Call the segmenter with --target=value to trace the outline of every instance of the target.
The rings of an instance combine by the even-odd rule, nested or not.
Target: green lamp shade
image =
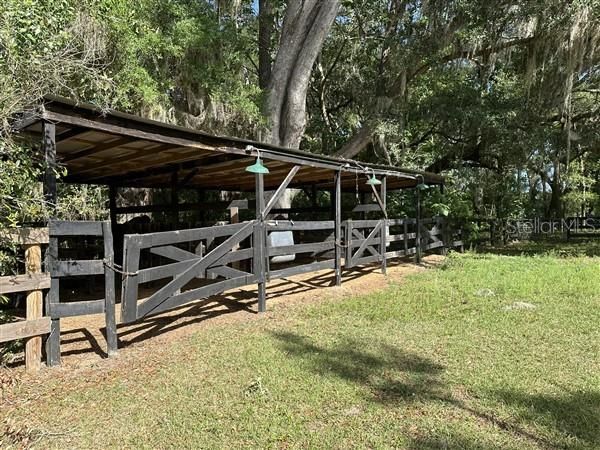
[[[260,157],[258,157],[253,165],[246,167],[246,171],[257,174],[267,174],[269,173],[269,169],[263,165]]]
[[[369,185],[375,186],[376,185],[381,185],[381,181],[376,178],[374,174],[367,180],[366,184]]]
[[[416,187],[420,190],[424,190],[428,188],[428,186],[427,185],[423,183],[419,183]]]

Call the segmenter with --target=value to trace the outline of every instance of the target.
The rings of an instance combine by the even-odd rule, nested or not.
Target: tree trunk
[[[319,1],[315,0],[290,0],[286,10],[278,52],[272,68],[268,91],[266,114],[269,120],[271,144],[298,149],[306,126],[306,98],[313,66],[334,21],[340,6],[340,0]]]
[[[259,86],[262,90],[268,88],[269,83],[271,76],[272,65],[271,54],[271,42],[274,29],[272,0],[259,0],[259,29],[258,33],[259,73]]]
[[[562,217],[562,195],[560,163],[557,159],[554,162],[554,172],[551,185],[552,190],[548,213],[550,217]]]

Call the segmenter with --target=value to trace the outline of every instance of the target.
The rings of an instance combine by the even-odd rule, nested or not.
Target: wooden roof
[[[47,97],[43,105],[34,112],[24,115],[15,127],[18,131],[41,136],[42,121],[50,121],[56,124],[57,161],[66,167],[67,174],[63,181],[72,183],[99,184],[129,187],[171,187],[176,172],[179,187],[231,191],[251,191],[255,189],[255,176],[245,171],[246,166],[253,164],[257,148],[270,172],[265,177],[265,189],[276,189],[294,164],[302,166],[289,187],[304,187],[313,185],[322,189],[332,189],[334,171],[342,170],[342,189],[346,191],[371,190],[366,184],[367,176],[374,172],[378,177],[386,175],[388,190],[413,187],[422,180],[427,184],[441,184],[445,181],[439,175],[389,166],[375,165],[273,146],[262,143],[228,137],[211,135],[200,131],[155,121],[111,110],[103,111],[91,105],[78,103],[60,97]]]

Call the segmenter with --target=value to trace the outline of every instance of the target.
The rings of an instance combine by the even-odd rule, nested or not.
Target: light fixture
[[[381,181],[376,178],[374,171],[372,171],[372,176],[367,180],[366,184],[369,185],[374,186],[383,184],[381,182]]]
[[[418,174],[416,178],[417,178],[417,181],[420,177],[421,181],[421,182],[416,185],[416,188],[421,191],[426,189],[429,187],[424,183],[424,179],[423,175]]]
[[[245,170],[252,173],[259,174],[267,174],[269,173],[269,169],[262,164],[262,161],[260,156],[260,152],[256,148],[257,156],[256,161],[253,165],[247,166]]]

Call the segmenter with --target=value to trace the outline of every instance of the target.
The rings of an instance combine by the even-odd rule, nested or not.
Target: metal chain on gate
[[[139,272],[140,271],[132,272],[128,272],[124,271],[122,266],[118,264],[112,262],[108,259],[104,258],[106,259],[103,259],[103,265],[107,268],[126,277],[133,276],[137,276]]]

